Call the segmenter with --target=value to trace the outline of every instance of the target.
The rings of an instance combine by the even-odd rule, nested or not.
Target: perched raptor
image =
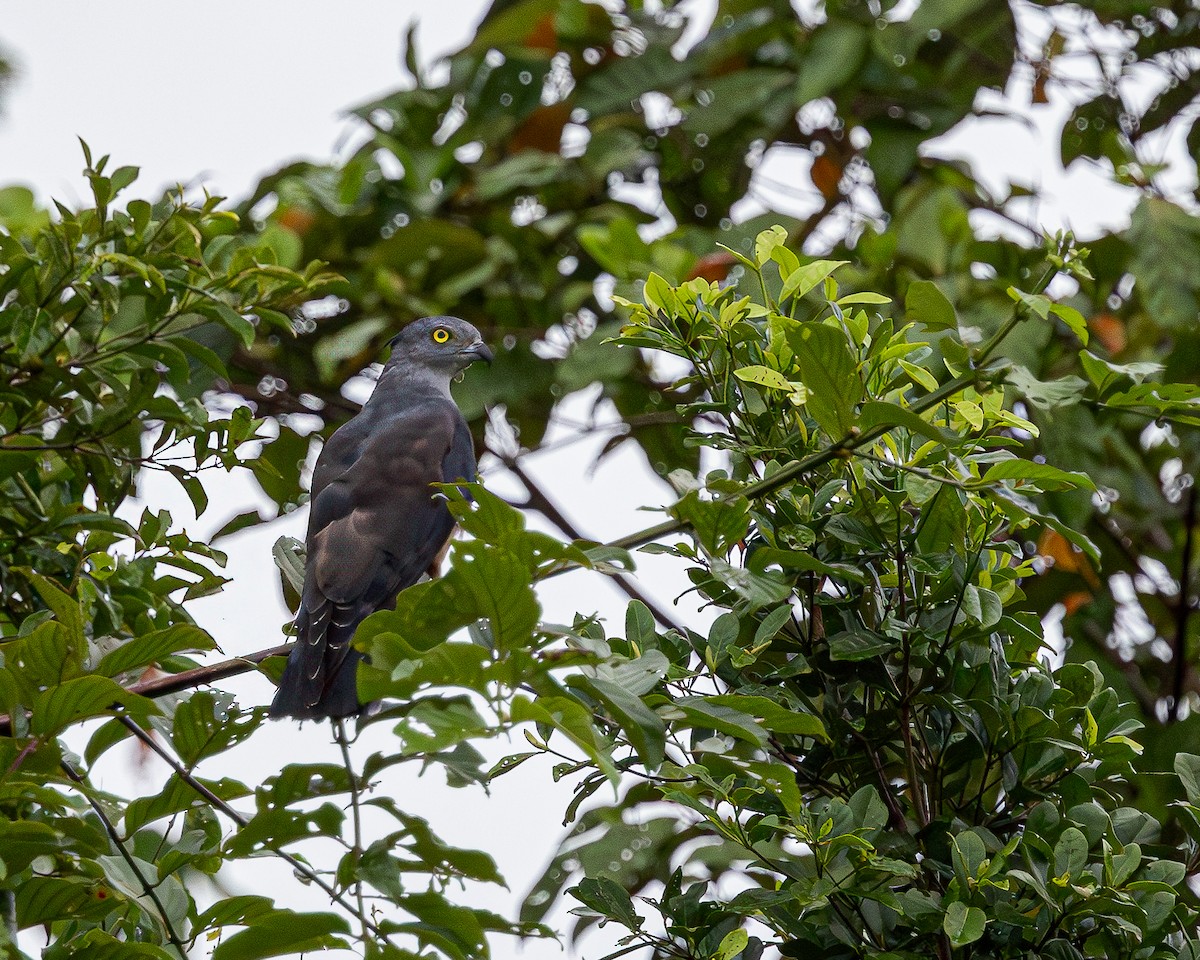
[[[392,340],[392,352],[364,409],[332,434],[318,457],[312,483],[304,586],[296,623],[296,640],[271,707],[271,715],[300,718],[343,717],[360,712],[355,678],[361,654],[350,645],[357,625],[371,613],[393,606],[397,593],[435,567],[452,533],[455,522],[431,483],[475,479],[476,463],[469,427],[449,394],[451,380],[478,358],[490,362],[493,356],[473,325],[455,317],[437,316],[414,321]]]

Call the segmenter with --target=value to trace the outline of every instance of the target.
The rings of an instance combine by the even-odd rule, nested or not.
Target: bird
[[[470,428],[450,394],[450,383],[477,359],[490,363],[494,356],[472,324],[453,316],[430,316],[412,322],[391,340],[392,351],[364,408],[332,434],[320,452],[312,477],[304,584],[295,623],[296,639],[269,711],[271,716],[301,719],[345,718],[362,712],[357,691],[357,667],[363,655],[351,646],[356,627],[371,613],[393,607],[397,594],[427,573],[435,576],[456,525],[444,499],[431,484],[476,480],[476,460]]]

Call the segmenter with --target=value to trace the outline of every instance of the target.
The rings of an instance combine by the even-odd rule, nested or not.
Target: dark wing
[[[309,716],[344,716],[359,712],[355,678],[359,654],[349,645],[357,626],[368,614],[390,606],[399,590],[416,582],[435,559],[452,533],[454,522],[445,505],[429,484],[449,479],[474,478],[474,459],[469,432],[454,404],[437,397],[373,421],[360,415],[336,433],[322,452],[314,476],[305,583],[297,623],[297,640],[271,711],[274,715]]]

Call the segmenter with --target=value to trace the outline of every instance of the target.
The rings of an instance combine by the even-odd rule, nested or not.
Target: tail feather
[[[276,718],[288,716],[297,719],[317,719],[358,715],[362,709],[357,692],[357,667],[363,655],[352,648],[330,681],[317,689],[305,674],[301,662],[293,655],[289,660],[270,708],[270,715]]]
[[[364,655],[352,648],[351,643],[359,618],[352,616],[327,600],[311,605],[303,602],[297,617],[297,641],[286,665],[270,709],[270,716],[303,719],[354,716],[362,710],[357,693],[357,667]]]

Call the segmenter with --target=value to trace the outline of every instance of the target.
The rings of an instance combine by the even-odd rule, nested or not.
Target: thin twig
[[[86,779],[65,759],[59,762],[67,776],[80,787],[80,791],[99,819],[111,841],[140,884],[146,896],[151,900],[161,917],[169,940],[179,953],[181,960],[187,960],[187,951],[181,939],[174,929],[169,916],[153,885],[149,883],[135,859],[127,851],[114,825],[92,794],[91,788]]]
[[[130,692],[152,698],[210,683],[247,672],[255,668],[263,661],[274,656],[288,656],[294,644],[287,643],[187,671],[132,684],[129,688]]]
[[[3,915],[3,923],[10,942],[15,946],[17,942],[19,931],[16,909],[15,891],[8,889],[0,890],[0,911]]]
[[[853,431],[840,441],[784,467],[769,478],[746,485],[737,495],[750,499],[758,499],[835,460],[848,458],[858,449],[874,442],[898,425],[879,424],[864,431]],[[269,656],[286,656],[294,645],[289,643],[241,657],[131,686],[131,691],[147,697],[157,697],[247,672]],[[999,345],[1024,317],[1028,308],[1019,303],[1009,318],[983,347],[976,358],[977,369],[950,381],[913,403],[908,409],[917,414],[933,408],[962,390],[981,381],[996,382],[1002,377],[998,371],[986,372],[979,370]],[[687,521],[672,519],[610,541],[606,546],[629,550],[689,527]],[[541,574],[543,579],[577,569],[579,564],[566,562]],[[1033,293],[1041,293],[1057,271],[1049,270],[1035,286]],[[11,736],[11,718],[0,715],[0,736]]]
[[[216,809],[223,813],[240,827],[245,827],[249,821],[247,817],[237,811],[200,781],[184,766],[167,752],[155,738],[128,715],[121,715],[116,718],[142,742],[169,765],[177,776]]]
[[[225,801],[213,793],[158,743],[153,736],[130,718],[122,717],[122,722],[146,745],[170,766],[180,779],[216,808],[243,828],[249,822],[246,817],[235,810]],[[391,943],[390,937],[366,915],[362,913],[310,866],[300,859],[278,847],[270,846],[264,842],[266,849],[286,862],[297,872],[324,891],[332,901],[361,921],[365,929],[383,941]]]
[[[557,527],[570,540],[588,540],[562,512],[523,467],[518,457],[500,457],[507,468],[514,473],[525,487],[529,498],[526,505],[531,506]],[[651,596],[641,589],[635,581],[626,575],[618,575],[612,578],[615,585],[632,599],[639,600],[649,608],[653,615],[663,626],[674,630],[682,636],[687,636],[687,628]]]
[[[363,850],[363,837],[359,793],[359,783],[351,759],[348,739],[343,718],[333,718],[332,726],[335,740],[339,746],[347,776],[352,808],[354,873],[354,891],[360,918],[363,922],[362,937],[364,944],[368,941],[368,932],[366,921],[367,914],[364,901],[361,874],[359,869]]]
[[[1191,575],[1197,507],[1197,485],[1194,478],[1188,492],[1184,518],[1184,540],[1181,557],[1178,593],[1175,606],[1175,632],[1172,661],[1173,673],[1172,698],[1168,716],[1172,722],[1178,719],[1185,688],[1185,681],[1188,668],[1187,645],[1187,627],[1192,608],[1191,595]]]

